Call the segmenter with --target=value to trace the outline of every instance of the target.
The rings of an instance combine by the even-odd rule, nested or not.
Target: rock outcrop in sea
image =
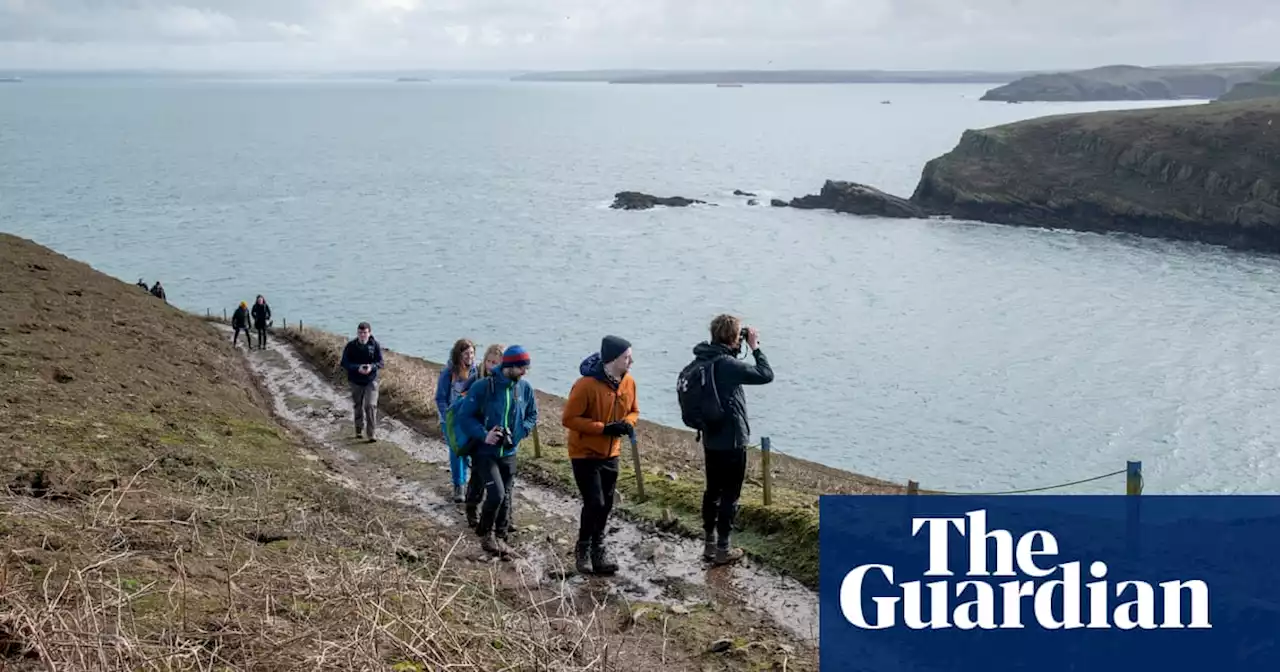
[[[1233,248],[1280,252],[1280,98],[1254,101],[1050,116],[964,133],[955,149],[927,163],[912,197],[905,200],[856,183],[828,181],[820,194],[792,200],[791,205],[893,217],[916,217],[924,214],[1004,224],[1131,234],[1225,245]]]
[[[659,205],[670,207],[685,207],[695,204],[705,204],[705,201],[678,196],[670,197],[660,197],[635,191],[625,191],[615,194],[615,199],[611,206],[612,209],[637,210],[649,209]]]

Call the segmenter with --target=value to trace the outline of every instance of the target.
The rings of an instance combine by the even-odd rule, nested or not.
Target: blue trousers
[[[456,455],[450,450],[450,467],[452,483],[455,487],[467,485],[468,479],[468,471],[467,462],[468,458]]]

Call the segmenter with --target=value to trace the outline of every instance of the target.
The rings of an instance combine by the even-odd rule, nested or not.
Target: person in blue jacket
[[[458,412],[458,425],[463,436],[478,443],[473,455],[473,470],[486,476],[486,495],[476,529],[484,551],[505,557],[511,553],[506,541],[510,523],[510,498],[516,474],[516,452],[521,441],[531,434],[539,416],[532,386],[524,378],[531,365],[530,353],[519,345],[511,345],[503,353],[500,374],[476,381],[464,397]]]
[[[475,378],[477,369],[475,363],[475,344],[466,338],[457,340],[451,350],[447,365],[438,376],[435,398],[440,420],[443,424],[448,409],[457,399],[466,394],[468,388]],[[468,458],[450,452],[450,467],[454,502],[459,503],[465,502],[464,488],[468,481]]]
[[[379,342],[371,335],[371,325],[367,322],[360,322],[357,328],[357,337],[346,344],[341,359],[341,366],[346,371],[353,401],[356,438],[361,438],[363,431],[370,443],[375,441],[375,433],[378,387],[378,375],[384,364],[383,354]]]

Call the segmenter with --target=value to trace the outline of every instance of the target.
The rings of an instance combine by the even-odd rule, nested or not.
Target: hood
[[[581,375],[594,378],[603,382],[616,389],[618,387],[618,383],[609,379],[608,375],[605,372],[601,354],[597,352],[590,355],[581,362],[579,370]]]
[[[703,360],[707,360],[722,356],[735,357],[738,353],[723,345],[719,344],[715,344],[704,341],[700,343],[693,348],[693,353],[697,359]]]

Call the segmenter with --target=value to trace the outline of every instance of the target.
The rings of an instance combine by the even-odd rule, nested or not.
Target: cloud
[[[56,67],[201,67],[213,64],[252,67],[654,67],[1009,68],[1081,67],[1118,62],[1141,64],[1271,59],[1280,9],[1272,0],[1078,0],[761,0],[25,0],[0,0],[0,63]]]

